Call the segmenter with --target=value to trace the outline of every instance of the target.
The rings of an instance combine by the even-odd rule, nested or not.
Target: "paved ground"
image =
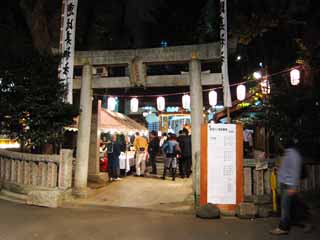
[[[111,183],[97,185],[95,184],[88,184],[91,188],[89,191],[89,198],[82,200],[76,199],[66,204],[66,207],[83,206],[103,206],[124,207],[139,208],[168,211],[191,212],[193,209],[193,200],[192,177],[183,179],[178,176],[174,182],[171,177],[168,176],[165,181],[160,178],[163,172],[163,161],[159,158],[159,162],[157,163],[158,175],[154,175],[146,174],[146,177],[139,177],[129,176],[123,177],[121,181],[115,181]],[[151,170],[149,166],[149,171]]]
[[[193,215],[164,213],[139,209],[103,207],[97,207],[65,209],[64,208],[56,209],[41,208],[15,204],[0,200],[0,240],[29,240],[33,239],[46,240],[98,240],[102,239],[115,240],[127,239],[134,240],[139,240],[150,239],[154,240],[175,239],[183,239],[187,240],[192,239],[202,240],[209,239],[225,240],[229,239],[242,240],[251,240],[255,239],[262,240],[273,239],[312,240],[319,239],[320,229],[319,221],[320,211],[314,211],[315,215],[311,220],[316,226],[315,230],[307,234],[296,228],[288,236],[280,237],[276,237],[268,235],[268,230],[275,226],[278,220],[274,219],[241,220],[234,218],[227,218],[216,220],[203,220],[195,218]]]
[[[122,181],[115,181],[100,189],[92,190],[88,199],[82,200],[75,200],[67,205],[87,205],[110,206],[142,208],[155,209],[160,209],[183,210],[183,211],[192,209],[193,200],[192,189],[192,179],[190,178],[186,179],[176,178],[176,181],[172,181],[170,177],[165,181],[156,177],[138,177],[129,176],[122,178]]]

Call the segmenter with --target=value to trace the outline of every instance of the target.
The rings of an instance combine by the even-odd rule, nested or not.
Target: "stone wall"
[[[2,194],[7,193],[14,194],[20,199],[25,199],[27,204],[51,207],[58,207],[66,196],[71,190],[72,176],[72,150],[66,150],[62,149],[60,155],[44,155],[21,153],[4,150],[0,150],[0,189]]]
[[[263,168],[256,168],[256,165],[253,163],[244,163],[244,203],[240,204],[237,214],[241,217],[249,217],[258,216],[265,217],[269,215],[272,209],[272,193],[271,184],[272,166],[267,165]],[[307,178],[301,180],[300,189],[301,192],[309,192],[320,191],[320,163],[315,162],[313,163],[306,163]],[[279,188],[279,183],[276,183],[276,193]]]

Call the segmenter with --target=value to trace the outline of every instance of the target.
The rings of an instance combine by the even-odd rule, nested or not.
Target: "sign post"
[[[203,205],[210,203],[214,204],[223,211],[234,211],[239,203],[243,202],[243,132],[242,125],[238,124],[202,124],[201,159],[201,171],[200,204]]]

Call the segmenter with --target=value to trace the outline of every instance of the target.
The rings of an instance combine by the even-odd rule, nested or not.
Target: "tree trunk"
[[[47,19],[45,6],[48,0],[30,0],[32,1],[24,0],[20,0],[20,6],[23,12],[28,26],[31,34],[34,47],[41,52],[51,53],[51,41],[48,29],[48,23]]]

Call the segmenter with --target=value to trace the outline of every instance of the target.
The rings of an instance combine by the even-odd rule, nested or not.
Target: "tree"
[[[77,110],[71,105],[63,101],[65,90],[63,83],[58,78],[58,65],[60,61],[60,57],[54,57],[50,55],[40,54],[37,50],[25,52],[25,56],[15,56],[13,64],[8,65],[6,60],[2,61],[0,67],[0,76],[1,82],[0,89],[1,93],[0,108],[0,116],[3,121],[5,116],[9,117],[8,125],[13,135],[22,142],[41,151],[44,144],[52,144],[57,148],[62,141],[64,127],[73,123],[73,119],[77,114]]]

